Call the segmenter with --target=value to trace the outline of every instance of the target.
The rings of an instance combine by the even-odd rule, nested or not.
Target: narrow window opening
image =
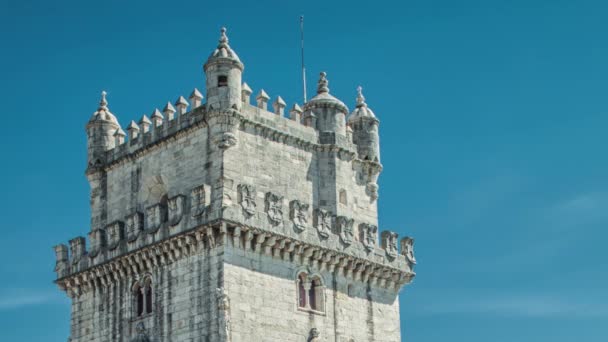
[[[145,305],[146,309],[146,313],[151,313],[152,311],[152,289],[150,284],[149,283],[146,287],[145,295],[146,297],[145,299],[146,301]]]
[[[218,87],[227,87],[228,85],[228,77],[223,75],[219,75],[221,76],[218,76]]]
[[[305,276],[306,275],[302,274],[298,276],[298,305],[301,309],[306,307],[306,302],[307,292],[304,285],[306,280],[305,281]]]
[[[135,292],[136,298],[137,316],[139,316],[143,315],[144,311],[144,297],[142,289],[138,286],[135,288]]]

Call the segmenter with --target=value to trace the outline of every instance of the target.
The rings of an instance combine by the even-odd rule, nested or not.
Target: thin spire
[[[302,69],[303,91],[303,103],[305,104],[307,101],[306,80],[306,73],[304,59],[304,17],[302,14],[300,17],[300,21],[301,43],[301,65]]]
[[[99,111],[105,110],[103,111],[108,111],[108,106],[107,108],[108,103],[106,97],[107,93],[105,90],[101,92],[101,99],[99,105]]]
[[[357,96],[357,107],[366,106],[368,105],[365,102],[365,98],[362,92],[363,87],[359,86],[357,88],[358,95]]]
[[[318,94],[325,93],[329,93],[328,83],[329,83],[326,77],[327,76],[326,72],[322,72],[321,71],[320,76],[318,83],[318,87],[317,92]]]

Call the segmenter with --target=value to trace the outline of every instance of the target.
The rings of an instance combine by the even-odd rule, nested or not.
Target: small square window
[[[223,75],[219,75],[221,76],[218,76],[218,87],[224,87],[228,86],[228,77]]]

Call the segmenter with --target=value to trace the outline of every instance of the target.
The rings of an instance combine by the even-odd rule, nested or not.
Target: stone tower
[[[360,87],[355,110],[349,116],[347,106],[329,93],[327,74],[321,73],[316,96],[301,108],[296,103],[286,116],[286,105],[279,95],[272,103],[272,111],[268,110],[269,95],[261,89],[251,105],[252,89],[242,81],[243,63],[229,45],[224,28],[217,46],[204,65],[207,102],[196,88],[187,100],[182,97],[136,122],[131,121],[124,133],[110,109],[104,92],[99,107],[87,125],[89,159],[86,173],[91,187],[91,227],[87,240],[80,236],[55,247],[57,284],[72,299],[70,341],[194,341],[209,342],[284,341],[303,342],[400,341],[398,291],[414,277],[413,239],[406,237],[398,244],[397,234],[389,231],[378,233],[377,204],[378,192],[377,179],[382,168],[379,157],[378,120],[365,102]]]

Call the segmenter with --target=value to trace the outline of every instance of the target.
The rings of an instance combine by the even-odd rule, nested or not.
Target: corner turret
[[[356,107],[348,118],[348,125],[353,129],[353,141],[357,146],[358,155],[361,160],[371,161],[379,163],[380,161],[379,134],[378,130],[379,126],[379,121],[371,109],[366,105],[365,98],[362,93],[362,88],[360,85],[357,89],[358,93]]]
[[[105,151],[115,148],[115,139],[114,134],[120,126],[115,116],[109,111],[108,104],[106,97],[107,93],[102,90],[99,108],[93,113],[86,126],[88,154],[88,164],[87,171],[90,171],[100,166],[104,163],[105,156],[104,155]]]
[[[328,82],[325,72],[321,72],[318,84],[317,95],[304,105],[304,109],[303,119],[305,122],[310,121],[315,121],[315,128],[322,132],[322,137],[325,135],[334,136],[334,134],[338,134],[342,136],[346,136],[346,125],[345,118],[348,113],[348,109],[344,103],[329,93]],[[329,138],[330,141],[321,141],[321,143],[335,143],[335,138]],[[316,120],[307,120],[310,118],[316,118]]]
[[[210,56],[204,66],[204,71],[206,75],[207,109],[226,109],[231,108],[236,109],[240,109],[242,105],[242,87],[242,73],[245,67],[237,55],[231,48],[228,43],[228,38],[226,35],[226,29],[222,28],[218,46]]]

